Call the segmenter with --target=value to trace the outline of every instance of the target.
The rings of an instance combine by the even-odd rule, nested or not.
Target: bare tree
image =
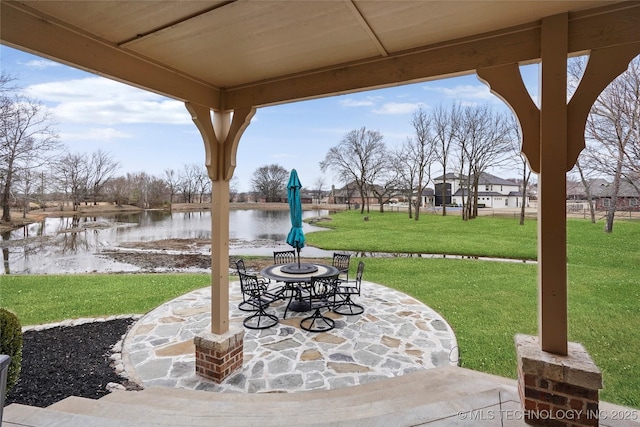
[[[464,175],[466,179],[467,202],[463,210],[463,219],[470,219],[478,216],[478,194],[479,180],[482,173],[486,172],[488,168],[498,166],[507,159],[510,148],[509,129],[505,115],[495,113],[487,106],[476,106],[472,107],[465,107],[463,111],[461,125],[458,129],[457,136]]]
[[[519,163],[521,188],[521,192],[520,215],[519,224],[524,226],[526,209],[527,193],[530,179],[532,172],[530,168],[526,157],[522,152],[522,133],[517,119],[513,115],[508,118],[508,125],[511,131],[510,136],[512,153]]]
[[[89,163],[85,154],[77,154],[67,153],[54,163],[55,178],[58,189],[72,205],[72,210],[76,211],[81,202],[86,199],[88,192],[89,171],[88,166]]]
[[[162,179],[155,176],[148,176],[146,183],[146,192],[147,208],[165,208],[169,203],[170,192],[169,191],[166,182]]]
[[[321,203],[324,192],[324,190],[325,180],[323,176],[321,176],[316,179],[314,183],[312,192],[316,200],[316,203],[319,204]]]
[[[127,173],[126,178],[128,182],[129,191],[128,200],[130,204],[133,204],[141,208],[146,209],[152,206],[151,202],[155,202],[151,198],[151,186],[152,182],[155,178],[144,172],[138,172],[134,173]]]
[[[198,183],[202,174],[201,171],[202,167],[196,164],[185,164],[179,176],[178,188],[182,195],[185,203],[193,203],[198,190]]]
[[[629,178],[630,174],[637,166],[629,163],[630,158],[628,149],[637,145],[638,129],[640,125],[640,57],[636,57],[630,64],[626,72],[622,74],[617,78],[603,91],[594,104],[588,117],[585,135],[588,139],[597,145],[597,155],[591,157],[596,162],[598,170],[607,175],[613,177],[610,196],[611,200],[607,213],[605,232],[612,233],[621,180]]]
[[[395,149],[390,155],[392,168],[396,171],[399,181],[399,189],[401,193],[408,201],[408,217],[413,219],[413,199],[415,191],[417,171],[417,166],[415,162],[407,161],[410,151],[410,147],[412,142],[410,138],[407,139],[403,145]]]
[[[609,233],[613,231],[614,222],[621,181],[633,182],[640,170],[640,104],[640,57],[636,57],[629,65],[628,69],[611,83],[599,96],[593,106],[588,117],[585,132],[586,148],[581,155],[581,167],[584,175],[594,171],[613,180],[610,193],[610,202],[607,210],[604,231]],[[569,72],[572,82],[578,81],[586,65],[585,57],[570,61]],[[570,85],[570,90],[575,90],[576,84]],[[585,179],[585,189],[589,185]]]
[[[432,119],[421,107],[414,114],[411,123],[415,132],[414,137],[407,140],[407,161],[414,164],[416,184],[415,187],[417,192],[418,198],[415,208],[415,221],[419,220],[423,189],[425,188],[431,177],[431,165],[436,154],[436,141],[432,134]]]
[[[390,201],[392,197],[394,197],[401,193],[400,187],[401,183],[398,172],[393,167],[386,167],[378,171],[380,172],[372,177],[373,181],[370,186],[369,189],[378,202],[380,213],[384,213],[384,205]]]
[[[14,176],[29,170],[34,170],[47,164],[60,147],[59,140],[53,128],[53,122],[51,117],[40,103],[33,99],[14,93],[14,89],[9,86],[11,79],[4,75],[0,78],[0,105],[2,109],[0,113],[0,172],[2,215],[2,221],[11,222],[10,203]]]
[[[580,177],[580,181],[584,189],[586,198],[590,213],[591,222],[594,223],[596,222],[595,208],[591,191],[591,187],[588,181],[585,170],[582,166],[581,160],[579,156],[576,162],[574,169],[578,171]]]
[[[446,217],[447,176],[447,172],[449,168],[450,154],[452,146],[456,139],[456,134],[461,118],[461,110],[459,104],[453,104],[448,111],[441,105],[436,108],[432,114],[432,119],[436,151],[435,155],[442,167],[443,175],[443,181],[441,185],[442,211],[442,215]],[[436,198],[437,196],[437,188],[436,190]]]
[[[173,203],[176,192],[179,185],[179,179],[178,175],[174,169],[164,169],[164,180],[166,184],[170,194],[169,203]]]
[[[260,195],[264,197],[267,202],[273,202],[280,201],[281,197],[286,192],[286,184],[289,177],[289,172],[281,166],[277,164],[273,164],[263,166],[254,171],[251,181],[253,189]]]
[[[197,172],[195,176],[195,188],[198,195],[198,203],[204,203],[204,196],[211,193],[211,181],[208,175],[206,168],[200,167]]]
[[[101,150],[98,150],[91,154],[91,158],[88,166],[89,172],[88,185],[92,192],[93,204],[96,205],[99,197],[102,193],[106,183],[115,173],[119,168],[119,162],[115,161],[111,155]]]
[[[239,190],[238,189],[239,183],[239,179],[236,175],[230,180],[229,187],[229,201],[231,202],[235,200],[237,195],[238,195]],[[211,185],[210,181],[209,183],[209,187]]]
[[[337,173],[347,183],[354,182],[358,189],[362,202],[361,213],[364,213],[366,202],[368,206],[368,191],[375,175],[386,166],[387,153],[382,134],[377,131],[368,130],[364,127],[347,133],[337,146],[331,148],[320,165],[322,172],[330,169]]]
[[[131,188],[131,184],[125,176],[121,176],[110,179],[105,186],[104,190],[109,200],[118,206],[121,206],[129,203],[129,197],[132,192]]]

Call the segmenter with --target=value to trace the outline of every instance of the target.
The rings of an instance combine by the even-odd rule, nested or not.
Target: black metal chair
[[[364,262],[360,261],[358,265],[355,282],[342,282],[337,284],[333,297],[334,299],[333,312],[344,315],[358,315],[364,313],[364,307],[361,305],[356,303],[352,300],[352,296],[359,296],[361,292],[361,284],[364,268]]]
[[[328,331],[334,328],[335,324],[334,320],[322,314],[323,309],[330,311],[334,304],[333,297],[338,281],[338,274],[329,276],[312,276],[310,283],[302,285],[308,293],[308,300],[310,308],[314,312],[311,316],[304,318],[300,321],[300,327],[306,331],[315,332],[323,332]]]
[[[289,250],[285,251],[274,251],[273,256],[274,264],[277,265],[283,264],[294,263],[296,259],[296,252],[293,250]]]
[[[332,265],[338,269],[340,274],[340,280],[348,281],[349,268],[351,255],[347,254],[335,253],[334,252],[333,257]]]
[[[257,276],[240,272],[239,274],[242,294],[245,301],[249,306],[253,307],[253,313],[242,321],[244,326],[250,329],[264,329],[272,327],[278,323],[278,319],[275,315],[267,313],[266,309],[274,300],[279,299],[267,292],[266,287],[263,283],[260,283]]]
[[[247,271],[243,259],[239,259],[235,261],[237,271],[239,278],[241,273],[245,275],[252,275],[256,276],[259,286],[262,287],[264,292],[268,291],[267,290],[269,281],[255,274],[249,273]],[[239,303],[238,308],[243,311],[255,311],[256,307],[248,301],[248,295],[242,292],[243,302]]]
[[[287,311],[292,301],[293,296],[299,295],[298,283],[287,283],[281,288],[279,292],[279,296],[281,299],[285,299],[289,298],[289,302],[285,311],[283,318],[286,318]],[[287,250],[285,251],[273,251],[273,257],[274,265],[279,265],[293,263],[296,261],[296,254],[295,250]]]

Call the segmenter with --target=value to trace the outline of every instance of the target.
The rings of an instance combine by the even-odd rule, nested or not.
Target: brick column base
[[[243,348],[244,328],[231,327],[227,333],[220,335],[208,332],[197,335],[194,339],[196,358],[195,366],[196,374],[219,383],[235,371],[242,368],[243,362]]]
[[[577,343],[569,343],[567,357],[542,351],[538,337],[518,334],[515,339],[518,362],[518,390],[524,410],[524,419],[527,424],[551,426],[599,426],[599,391],[602,387],[602,375],[582,345]]]

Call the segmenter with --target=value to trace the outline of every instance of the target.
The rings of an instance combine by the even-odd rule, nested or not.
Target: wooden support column
[[[522,152],[527,158],[530,168],[539,173],[540,201],[538,215],[538,241],[539,337],[517,335],[515,339],[518,364],[518,387],[526,424],[548,425],[549,416],[554,417],[557,425],[598,425],[598,421],[583,414],[598,413],[599,403],[599,391],[602,387],[602,374],[581,344],[567,342],[566,199],[566,172],[571,170],[585,145],[584,136],[587,117],[596,98],[613,79],[626,70],[630,61],[640,53],[640,43],[632,43],[591,51],[588,62],[580,83],[568,105],[566,101],[566,45],[565,41],[566,21],[564,14],[543,20],[541,49],[542,55],[541,110],[536,107],[523,84],[517,63],[476,70],[479,78],[490,85],[492,91],[508,103],[518,118],[523,134]]]
[[[542,350],[566,356],[568,347],[567,330],[567,276],[566,201],[567,129],[567,66],[568,44],[568,14],[561,14],[543,19],[541,38],[541,65],[540,160],[538,215],[538,253],[539,333]]]
[[[497,67],[477,70],[478,76],[491,86],[492,92],[496,93],[510,105],[520,122],[523,136],[523,151],[532,170],[539,173],[538,230],[538,247],[539,333],[542,350],[563,355],[567,355],[567,293],[566,244],[566,176],[567,154],[567,104],[566,100],[567,86],[568,16],[562,14],[546,18],[542,22],[541,45],[542,71],[541,76],[541,109],[537,108],[526,91],[517,64],[509,64]]]
[[[491,87],[491,91],[507,103],[519,120],[523,137],[522,149],[531,169],[540,175],[539,236],[539,306],[540,340],[543,350],[559,354],[566,354],[567,342],[566,285],[566,173],[572,169],[580,153],[585,146],[584,136],[587,117],[595,100],[608,84],[627,69],[629,62],[640,53],[640,43],[632,43],[591,51],[582,79],[570,102],[566,105],[566,59],[565,48],[561,42],[564,28],[561,16],[547,19],[543,29],[543,46],[542,111],[534,104],[522,80],[518,64],[509,64],[476,70],[478,77]]]
[[[232,177],[236,164],[236,156],[238,144],[241,136],[255,113],[255,108],[244,108],[233,111],[214,111],[212,120],[210,108],[198,105],[187,103],[186,106],[201,134],[205,145],[206,165],[212,184],[212,211],[211,290],[212,295],[211,316],[211,332],[215,334],[226,334],[229,329],[229,288],[228,273],[229,251],[229,182]]]

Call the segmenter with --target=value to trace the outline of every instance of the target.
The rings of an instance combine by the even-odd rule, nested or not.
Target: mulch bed
[[[131,384],[128,380],[116,374],[111,364],[112,346],[120,341],[134,320],[130,319],[117,319],[112,321],[90,323],[69,327],[56,327],[38,331],[32,330],[25,332],[23,336],[23,350],[21,374],[18,383],[8,394],[5,404],[17,403],[40,407],[46,407],[69,396],[76,396],[97,399],[109,393],[106,389],[107,384],[111,382],[121,384],[128,388],[136,388],[135,384]]]

